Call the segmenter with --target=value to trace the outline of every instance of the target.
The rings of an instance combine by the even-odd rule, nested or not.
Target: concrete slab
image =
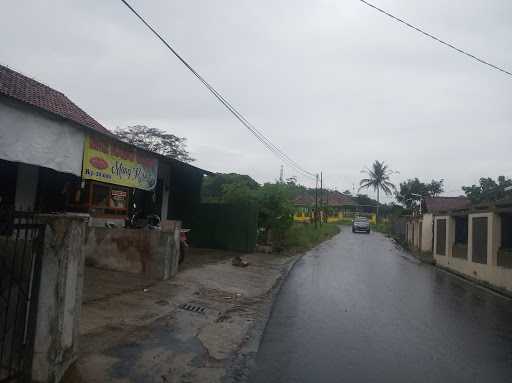
[[[182,270],[172,281],[149,281],[136,275],[88,268],[86,272],[85,294],[86,298],[82,308],[80,348],[79,360],[66,377],[65,382],[80,382],[84,383],[109,381],[122,382],[221,382],[225,377],[228,366],[247,339],[250,330],[257,319],[262,317],[272,300],[272,290],[295,257],[266,254],[254,254],[242,256],[251,264],[245,268],[234,267],[231,263],[232,257],[239,254],[219,251],[195,250],[189,253]],[[184,302],[204,308],[204,313],[192,312],[179,308]]]

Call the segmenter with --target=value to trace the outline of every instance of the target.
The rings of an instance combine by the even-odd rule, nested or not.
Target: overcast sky
[[[360,170],[378,158],[400,173],[392,178],[396,184],[407,178],[445,179],[447,195],[459,195],[461,185],[476,183],[481,176],[512,175],[511,149],[512,137],[512,78],[461,55],[397,23],[356,0],[330,0],[214,1],[130,0],[133,4],[190,63],[255,125],[303,167],[313,172],[324,172],[326,184],[341,191],[357,185],[361,177]],[[2,21],[0,25],[0,62],[61,91],[108,128],[138,124],[158,127],[188,139],[188,147],[198,166],[217,172],[234,172],[248,174],[260,182],[273,181],[279,176],[280,161],[271,154],[211,96],[184,66],[178,62],[118,0],[67,0],[37,1],[19,0],[2,4]],[[489,61],[512,70],[512,0],[373,0],[375,4]],[[285,168],[285,176],[299,175],[293,169]],[[300,183],[309,184],[309,180],[299,177]]]

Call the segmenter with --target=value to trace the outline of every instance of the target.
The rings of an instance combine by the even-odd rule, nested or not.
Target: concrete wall
[[[435,260],[438,265],[454,271],[479,282],[487,283],[496,288],[512,293],[512,269],[497,266],[497,255],[501,241],[501,221],[499,215],[491,212],[469,214],[468,219],[468,259],[466,260],[452,257],[452,247],[454,242],[455,232],[454,218],[446,216],[435,217],[436,223],[438,219],[444,218],[448,219],[447,224],[447,243],[448,247],[446,256],[434,255]],[[472,242],[473,230],[473,218],[478,217],[488,217],[487,250],[487,264],[483,264],[472,262],[472,256],[473,246]],[[434,243],[434,251],[436,248],[436,243]],[[437,231],[437,224],[434,229]]]
[[[95,227],[89,227],[85,247],[86,264],[99,268],[142,274],[151,279],[167,279],[175,275],[178,271],[180,222],[176,221],[162,221],[162,230],[134,229]]]
[[[0,96],[0,159],[45,167],[56,170],[81,176],[84,141],[84,129],[78,124],[22,103]]]
[[[432,215],[428,214],[422,218],[413,218],[409,219],[406,225],[406,240],[410,247],[414,250],[425,252],[432,252]]]
[[[32,366],[32,378],[34,382],[58,382],[71,364],[76,360],[78,351],[78,335],[83,283],[84,259],[83,245],[86,233],[86,218],[80,217],[69,217],[45,215],[40,218],[46,224],[44,250],[42,261],[41,281],[38,300],[37,321],[35,334],[34,351]]]
[[[423,214],[422,232],[422,236],[421,251],[431,253],[433,252],[433,216],[431,213]]]

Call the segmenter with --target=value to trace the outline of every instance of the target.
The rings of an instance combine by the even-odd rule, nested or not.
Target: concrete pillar
[[[449,216],[447,218],[447,225],[446,229],[447,229],[446,237],[447,251],[447,255],[448,257],[452,257],[453,251],[453,246],[455,243],[455,220],[453,217]]]
[[[78,352],[79,323],[82,300],[82,293],[84,269],[84,255],[83,246],[86,234],[87,224],[87,218],[81,217],[42,215],[39,219],[46,224],[44,250],[42,261],[41,279],[39,293],[32,368],[32,382],[59,382],[68,367],[76,360]]]
[[[160,216],[162,220],[167,220],[170,193],[171,175],[171,169],[167,164],[160,162],[159,167],[158,173],[159,172],[158,178],[162,180],[163,185],[162,192],[162,204]]]
[[[15,209],[22,211],[30,211],[34,210],[36,199],[38,180],[38,168],[37,166],[20,163],[19,162],[17,172],[15,200]]]
[[[421,251],[426,252],[433,253],[433,215],[429,213],[423,215],[422,220],[422,236]]]
[[[489,225],[490,229],[488,233],[488,264],[491,266],[497,267],[498,263],[497,261],[498,253],[499,249],[501,245],[501,219],[500,214],[492,213],[490,220],[491,224]]]

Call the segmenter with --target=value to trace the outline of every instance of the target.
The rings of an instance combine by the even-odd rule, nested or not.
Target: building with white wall
[[[466,277],[489,285],[512,294],[512,198],[499,201],[478,205],[465,209],[453,210],[434,216],[434,256],[436,264]]]
[[[424,253],[433,253],[433,245],[434,215],[449,211],[455,209],[462,209],[468,207],[470,203],[466,197],[427,197],[422,202],[422,214],[409,217],[406,224],[406,238],[407,242],[412,249]]]
[[[122,142],[62,93],[4,66],[0,66],[0,180],[0,208],[13,208],[17,210],[36,210],[42,212],[76,212],[87,213],[104,225],[105,220],[124,222],[135,200],[144,214],[157,214],[163,219],[184,219],[178,212],[182,206],[198,202],[202,176],[209,173],[191,165],[144,150]],[[132,171],[131,176],[121,172],[114,172],[114,167],[123,170]],[[194,191],[189,186],[190,178],[194,180]]]

